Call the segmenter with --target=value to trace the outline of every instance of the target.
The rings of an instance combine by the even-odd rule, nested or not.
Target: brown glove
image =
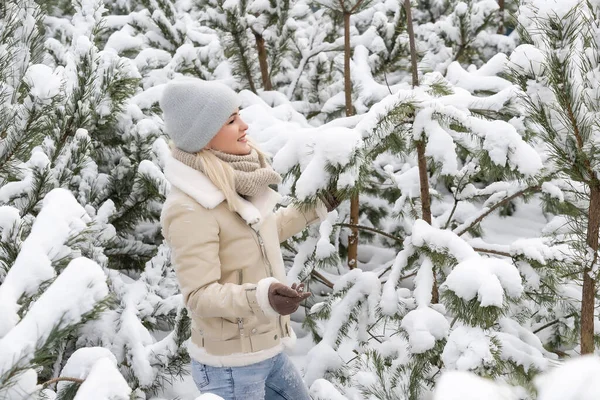
[[[331,190],[320,193],[319,196],[318,194],[319,199],[323,202],[328,212],[330,212],[337,208],[341,203],[341,202],[334,194]]]
[[[291,314],[297,310],[301,302],[311,296],[311,292],[303,292],[304,284],[297,286],[294,284],[290,287],[278,282],[270,284],[268,292],[269,302],[275,311],[281,315],[287,315]]]

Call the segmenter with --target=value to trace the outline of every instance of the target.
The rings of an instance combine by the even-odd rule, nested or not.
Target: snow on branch
[[[0,337],[5,336],[19,321],[18,313],[20,308],[18,302],[22,295],[34,295],[41,284],[52,280],[56,273],[52,263],[70,251],[65,244],[69,239],[86,229],[91,220],[84,208],[77,202],[70,192],[64,189],[54,189],[45,196],[42,209],[31,228],[31,232],[21,246],[21,250],[0,288],[0,313],[3,317],[0,322]]]
[[[104,272],[95,262],[84,258],[79,258],[72,261],[32,306],[22,320],[8,331],[0,341],[0,386],[10,386],[26,366],[36,357],[36,353],[43,350],[47,343],[55,335],[59,334],[61,330],[67,329],[81,322],[87,315],[96,311],[99,303],[108,295],[108,289]],[[4,282],[2,289],[7,290],[10,286]]]

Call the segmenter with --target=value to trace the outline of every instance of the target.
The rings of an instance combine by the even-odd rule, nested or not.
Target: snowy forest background
[[[169,151],[158,104],[163,84],[180,75],[223,81],[240,92],[250,135],[272,156],[274,167],[288,178],[278,189],[289,200],[311,204],[323,190],[334,190],[345,203],[325,221],[283,244],[289,282],[304,280],[315,295],[292,317],[299,341],[291,357],[301,370],[315,400],[600,399],[600,359],[590,355],[600,343],[597,289],[600,207],[600,0],[549,0],[203,0],[0,0],[0,399],[194,399],[199,395],[187,373],[189,324],[159,225],[161,205],[170,188],[161,171]]]

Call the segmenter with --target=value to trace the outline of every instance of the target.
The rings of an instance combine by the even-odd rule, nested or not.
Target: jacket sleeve
[[[172,254],[172,261],[185,303],[190,312],[200,318],[214,317],[231,318],[244,318],[255,314],[261,317],[278,315],[271,307],[268,300],[268,288],[272,282],[277,282],[275,278],[267,278],[260,281],[256,284],[246,283],[241,285],[229,283],[220,284],[221,274],[221,265],[219,255],[219,224],[210,211],[199,206],[189,207],[178,206],[169,211],[170,217],[163,219],[169,226],[163,226]]]
[[[275,213],[280,243],[299,233],[309,225],[319,221],[323,221],[327,216],[327,211],[324,205],[321,201],[318,201],[316,206],[305,211],[301,211],[298,207],[293,204],[279,209]]]

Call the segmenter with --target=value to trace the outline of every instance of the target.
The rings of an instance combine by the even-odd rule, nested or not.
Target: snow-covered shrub
[[[550,324],[551,332],[546,339],[548,346],[558,351],[569,351],[579,341],[581,354],[592,353],[596,344],[600,342],[597,329],[598,322],[596,281],[598,277],[600,221],[600,136],[598,126],[600,115],[600,52],[598,40],[600,28],[597,16],[600,11],[600,5],[595,2],[576,1],[550,2],[533,0],[522,2],[518,16],[519,28],[524,43],[510,55],[512,78],[522,89],[525,108],[525,125],[531,135],[539,140],[549,179],[542,187],[547,208],[558,215],[546,229],[550,245],[569,249],[566,255],[559,255],[563,262],[554,279],[548,279],[548,272],[541,273],[541,283],[547,286],[546,299],[542,300],[547,307],[538,318]],[[580,330],[580,340],[575,339]]]
[[[0,288],[2,308],[0,392],[11,398],[34,398],[42,390],[51,397],[57,381],[66,398],[91,398],[98,386],[105,386],[117,398],[141,397],[160,389],[165,381],[181,374],[189,359],[181,345],[189,335],[189,326],[160,231],[158,220],[162,201],[168,188],[159,166],[167,144],[160,138],[160,121],[139,105],[139,73],[131,61],[118,55],[112,47],[100,48],[96,45],[105,10],[100,0],[73,2],[74,15],[46,17],[33,1],[9,3],[0,18],[1,51],[0,94],[3,100],[0,110],[0,197],[1,261]],[[99,346],[113,355],[87,359],[78,349]],[[61,378],[74,378],[65,384]]]
[[[567,361],[563,364],[535,378],[535,386],[538,394],[535,398],[539,400],[591,400],[600,397],[600,385],[595,378],[600,371],[600,358],[592,356],[587,356]],[[433,400],[475,400],[483,398],[493,400],[515,400],[523,398],[523,393],[521,388],[510,386],[479,377],[470,373],[453,371],[442,374],[433,396]]]

